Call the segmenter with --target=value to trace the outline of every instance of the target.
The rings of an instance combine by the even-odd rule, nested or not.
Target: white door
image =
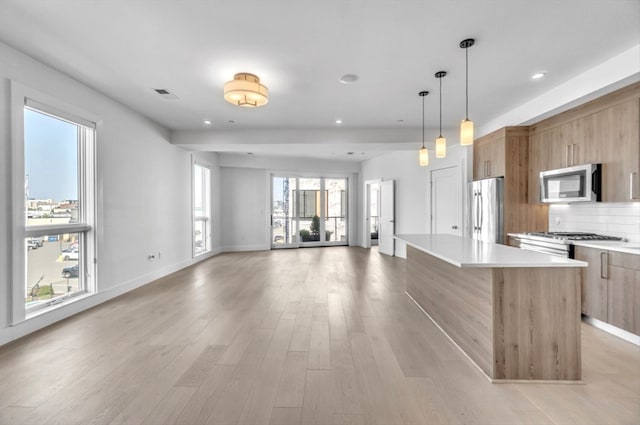
[[[462,204],[463,200],[462,179],[459,166],[455,166],[431,171],[431,231],[435,234],[441,233],[452,234],[462,236]]]
[[[394,183],[393,179],[388,181],[383,181],[380,185],[380,200],[379,237],[379,252],[384,254],[394,256],[394,243],[395,241],[393,237],[395,232],[394,197]]]

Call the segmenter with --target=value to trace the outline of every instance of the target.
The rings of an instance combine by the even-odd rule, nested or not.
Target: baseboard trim
[[[604,331],[618,337],[631,343],[637,346],[640,346],[640,336],[619,328],[607,323],[591,317],[586,315],[582,317],[584,322],[594,327]]]

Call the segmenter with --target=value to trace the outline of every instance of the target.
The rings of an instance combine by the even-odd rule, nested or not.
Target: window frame
[[[209,253],[212,251],[212,219],[211,214],[212,210],[211,199],[211,190],[212,166],[207,162],[196,158],[192,155],[191,178],[191,209],[192,215],[191,226],[191,236],[192,258],[196,258]],[[203,204],[205,204],[206,214],[196,216],[195,206],[196,190],[195,182],[196,180],[196,167],[205,168],[208,172],[208,181],[202,186]],[[206,234],[204,238],[205,249],[201,251],[197,251],[195,246],[196,240],[195,229],[196,231],[196,222],[203,222]],[[203,174],[203,182],[206,181]]]
[[[82,109],[14,81],[11,81],[11,112],[12,178],[11,199],[12,221],[11,236],[12,240],[11,277],[10,285],[12,293],[10,322],[14,325],[47,313],[78,299],[97,292],[97,246],[96,241],[97,225],[97,139],[101,121],[97,116]],[[77,165],[78,169],[78,223],[51,225],[27,226],[26,220],[25,185],[25,129],[24,125],[26,108],[79,126],[77,137],[78,147]],[[30,237],[65,234],[78,232],[83,252],[79,261],[83,285],[83,290],[28,309],[25,304],[25,294],[27,266],[27,254],[26,239]]]

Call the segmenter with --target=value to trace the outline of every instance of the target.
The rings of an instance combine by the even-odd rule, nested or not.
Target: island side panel
[[[470,269],[459,268],[407,245],[407,292],[485,373],[491,377],[493,373],[492,336],[492,280],[491,269],[478,268]]]
[[[494,329],[495,379],[546,380],[581,380],[581,339],[580,332],[581,310],[581,293],[578,268],[503,268],[493,270],[494,276]]]

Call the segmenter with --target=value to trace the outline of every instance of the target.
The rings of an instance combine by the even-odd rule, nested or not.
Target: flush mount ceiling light
[[[268,101],[268,88],[260,83],[260,79],[256,75],[248,73],[238,73],[234,75],[234,79],[224,84],[224,99],[237,106],[248,107],[259,107],[265,105]]]
[[[543,78],[545,75],[545,73],[543,72],[539,72],[534,74],[530,77],[535,80]]]
[[[438,138],[436,138],[435,143],[436,158],[442,158],[446,157],[446,139],[442,135],[442,80],[446,75],[446,71],[440,71],[435,73],[435,77],[440,80],[440,122],[439,126],[440,130],[440,134]]]
[[[461,122],[460,127],[460,145],[472,145],[474,137],[474,125],[472,121],[468,119],[468,85],[468,48],[474,45],[475,41],[474,39],[465,39],[459,43],[460,48],[465,49],[466,67],[466,92],[465,96],[466,100],[465,119]]]
[[[424,119],[425,115],[424,111],[424,107],[425,97],[430,93],[427,91],[422,91],[418,93],[422,98],[422,146],[419,150],[419,166],[428,166],[429,162],[429,157],[428,150],[425,146],[425,126]]]

